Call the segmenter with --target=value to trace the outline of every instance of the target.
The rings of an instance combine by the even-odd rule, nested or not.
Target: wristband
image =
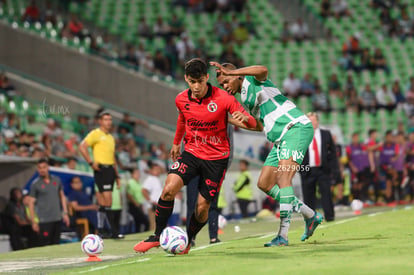
[[[91,166],[93,165],[93,162],[91,162],[87,163]]]

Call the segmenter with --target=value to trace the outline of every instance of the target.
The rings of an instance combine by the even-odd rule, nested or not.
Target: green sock
[[[289,214],[293,211],[293,207],[292,203],[295,199],[296,198],[294,192],[294,190],[292,186],[288,187],[282,188],[280,190],[280,216],[281,218],[288,217]]]
[[[267,192],[267,194],[273,198],[274,199],[278,201],[280,201],[280,189],[278,185],[276,184],[275,184],[272,189]]]

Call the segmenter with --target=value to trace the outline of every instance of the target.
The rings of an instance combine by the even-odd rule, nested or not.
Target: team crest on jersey
[[[181,164],[177,161],[175,162],[171,165],[171,169],[173,170],[178,168],[180,165]]]
[[[210,102],[207,107],[207,108],[209,112],[213,112],[217,111],[217,104],[213,102]]]

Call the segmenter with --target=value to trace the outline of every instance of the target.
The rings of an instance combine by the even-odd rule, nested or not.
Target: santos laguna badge
[[[171,165],[171,169],[173,169],[173,170],[178,168],[180,165],[181,164],[177,161],[175,162]]]
[[[207,108],[209,112],[213,112],[217,111],[217,104],[213,102],[210,102],[207,107]]]

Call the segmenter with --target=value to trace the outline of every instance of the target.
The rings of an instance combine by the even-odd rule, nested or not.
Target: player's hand
[[[117,185],[117,189],[120,189],[121,187],[121,182],[120,178],[117,178],[116,181]]]
[[[99,211],[97,210],[99,210],[99,206],[95,204],[91,205],[91,210]]]
[[[33,224],[32,222],[32,228],[34,232],[39,233],[39,225],[38,224],[34,222]]]
[[[68,214],[64,214],[63,217],[63,221],[68,228],[70,224],[70,220]]]
[[[230,70],[224,67],[220,64],[217,62],[216,62],[213,61],[209,62],[211,66],[217,67],[216,72],[219,72],[224,75],[230,75]]]
[[[249,118],[248,116],[243,114],[243,113],[239,111],[234,111],[236,112],[232,113],[232,117],[242,123],[248,122]]]
[[[93,163],[91,166],[93,169],[93,170],[98,171],[100,170],[98,163],[94,162]]]
[[[171,159],[174,161],[178,160],[177,159],[180,155],[180,145],[176,145],[174,144],[173,143],[172,148],[170,152]]]

